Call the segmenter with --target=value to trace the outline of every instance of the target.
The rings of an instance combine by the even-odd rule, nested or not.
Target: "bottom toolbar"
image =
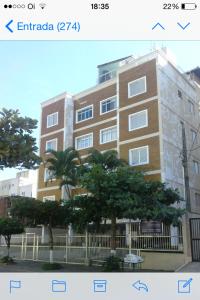
[[[150,273],[132,272],[130,273],[2,273],[0,282],[1,298],[5,300],[10,299],[24,300],[28,298],[30,300],[38,298],[44,300],[56,297],[56,299],[68,299],[72,300],[83,299],[91,300],[98,299],[107,299],[111,300],[124,299],[128,300],[137,299],[156,299],[169,300],[170,298],[174,300],[183,298],[186,296],[194,300],[199,299],[199,295],[200,273]]]

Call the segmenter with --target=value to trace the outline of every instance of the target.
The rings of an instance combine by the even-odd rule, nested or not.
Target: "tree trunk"
[[[7,246],[7,256],[10,257],[10,246]]]
[[[112,255],[116,255],[116,218],[114,215],[111,220],[111,253]]]
[[[6,236],[4,237],[6,242],[7,248],[7,256],[10,257],[10,246],[11,236]]]
[[[96,221],[94,225],[95,225],[95,233],[98,234],[101,232],[101,221]]]
[[[68,199],[67,200],[71,199],[71,193],[70,189],[68,185],[65,185],[65,189]]]
[[[53,263],[53,252],[54,244],[53,237],[52,226],[49,224],[48,228],[49,232],[49,242],[50,256],[50,263]]]

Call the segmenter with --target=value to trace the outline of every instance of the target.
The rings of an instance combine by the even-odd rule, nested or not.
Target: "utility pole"
[[[184,252],[186,255],[186,259],[189,263],[191,260],[191,250],[192,252],[191,245],[191,240],[190,223],[190,219],[189,214],[191,211],[190,191],[189,182],[188,166],[187,147],[185,130],[185,126],[183,121],[181,121],[182,131],[182,162],[184,174],[185,195],[186,205],[186,211],[183,224],[183,237]]]
[[[183,122],[184,121],[181,121],[182,131],[182,162],[184,173],[184,180],[185,190],[186,208],[187,212],[191,212],[190,192],[189,182],[188,165],[187,150],[186,137],[185,130],[185,126]]]

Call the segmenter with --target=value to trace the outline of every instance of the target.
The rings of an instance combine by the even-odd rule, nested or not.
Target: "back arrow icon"
[[[9,27],[13,22],[13,20],[10,20],[12,21],[8,21],[10,22],[6,24],[5,26],[12,34],[13,32],[13,30]]]
[[[147,292],[148,292],[148,288],[146,284],[141,282],[139,279],[138,281],[133,284],[132,286],[138,290],[139,292],[142,288],[143,289]]]

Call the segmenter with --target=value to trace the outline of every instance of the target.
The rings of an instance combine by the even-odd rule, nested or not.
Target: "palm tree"
[[[88,157],[85,159],[85,163],[86,163],[89,165],[100,165],[102,166],[104,170],[109,171],[113,170],[120,166],[124,166],[128,164],[127,163],[125,160],[118,158],[118,154],[117,151],[113,150],[109,150],[104,152],[103,153],[95,149],[93,149],[88,153],[90,153]]]
[[[63,186],[64,187],[69,200],[70,199],[72,198],[71,188],[69,187],[74,187],[77,185],[78,181],[78,168],[80,161],[79,155],[77,151],[72,147],[70,147],[63,151],[55,151],[53,150],[49,151],[52,155],[52,157],[48,158],[46,161],[47,167],[50,172],[52,172],[53,177],[59,180],[60,180],[60,190]]]

